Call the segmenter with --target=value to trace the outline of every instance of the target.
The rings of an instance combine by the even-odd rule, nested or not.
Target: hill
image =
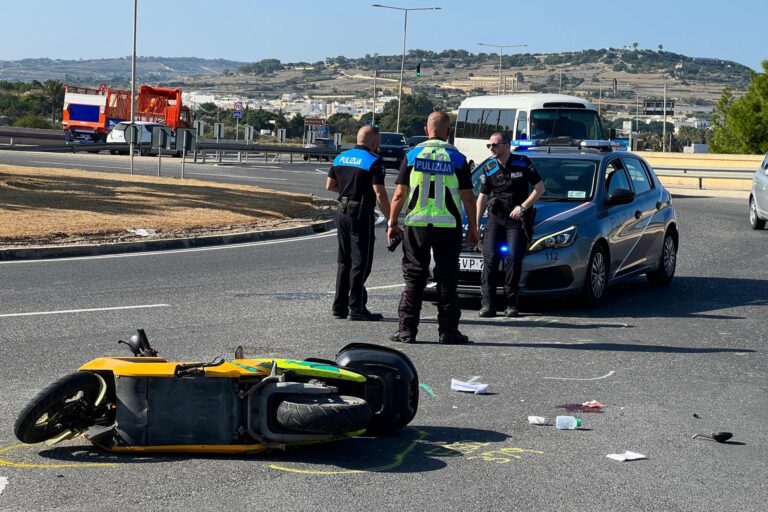
[[[738,93],[746,89],[753,70],[735,62],[711,58],[694,58],[673,52],[625,47],[545,54],[515,54],[502,57],[502,90],[570,93],[590,99],[606,110],[634,112],[636,105],[645,98],[661,98],[666,84],[668,98],[676,101],[677,110],[711,111],[726,85]],[[137,73],[139,82],[163,85],[180,85],[190,90],[255,98],[269,98],[292,92],[321,97],[371,97],[374,71],[378,71],[377,87],[387,93],[397,93],[401,55],[367,55],[361,58],[331,57],[319,62],[282,63],[274,58],[248,63],[219,59],[156,57],[137,58]],[[439,103],[454,109],[460,100],[470,94],[495,94],[499,89],[498,55],[491,53],[472,53],[465,50],[447,50],[440,52],[410,50],[406,56],[405,91],[427,93]],[[80,60],[28,59],[17,61],[0,61],[0,80],[23,81],[58,79],[70,84],[128,86],[130,77],[130,57],[112,59]],[[421,77],[414,76],[417,63],[421,68]]]

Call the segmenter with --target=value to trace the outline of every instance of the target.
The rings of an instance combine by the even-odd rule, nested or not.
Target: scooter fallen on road
[[[242,347],[238,347],[232,360],[218,358],[209,362],[171,362],[159,357],[142,329],[126,343],[134,357],[103,357],[88,362],[76,372],[59,379],[35,396],[19,415],[14,427],[16,438],[25,443],[55,443],[81,435],[100,448],[113,452],[248,453],[337,440],[361,434],[386,435],[402,429],[414,418],[418,407],[419,387],[417,371],[408,357],[395,349],[363,343],[350,343],[338,353],[334,361],[313,358],[302,360],[262,358],[244,359]]]

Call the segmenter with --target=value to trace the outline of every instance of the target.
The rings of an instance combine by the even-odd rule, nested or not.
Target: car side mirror
[[[635,193],[630,190],[622,188],[618,188],[610,192],[607,203],[610,205],[619,205],[628,204],[632,202],[635,197]]]

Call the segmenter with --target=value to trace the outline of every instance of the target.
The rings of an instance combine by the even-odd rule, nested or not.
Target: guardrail
[[[738,169],[730,168],[706,167],[676,166],[654,166],[653,169],[659,177],[680,178],[688,178],[696,180],[698,190],[704,190],[704,180],[713,179],[743,180],[747,183],[739,184],[749,188],[755,172],[755,170]]]
[[[200,157],[205,164],[208,155],[213,153],[218,162],[221,162],[226,153],[236,153],[239,162],[243,161],[243,155],[247,163],[250,154],[257,155],[263,155],[264,161],[268,162],[271,154],[274,162],[280,155],[287,154],[289,158],[289,163],[293,163],[293,155],[301,155],[304,160],[314,158],[330,161],[342,151],[334,149],[292,147],[288,146],[260,145],[232,142],[219,143],[213,142],[197,142],[195,146],[193,155],[195,163]]]

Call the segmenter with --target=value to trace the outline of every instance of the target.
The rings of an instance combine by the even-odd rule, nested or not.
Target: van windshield
[[[530,138],[535,139],[544,139],[554,137],[567,137],[575,139],[584,139],[603,140],[604,136],[598,113],[592,110],[580,109],[563,109],[546,109],[532,110],[530,117],[530,127],[531,131]]]

